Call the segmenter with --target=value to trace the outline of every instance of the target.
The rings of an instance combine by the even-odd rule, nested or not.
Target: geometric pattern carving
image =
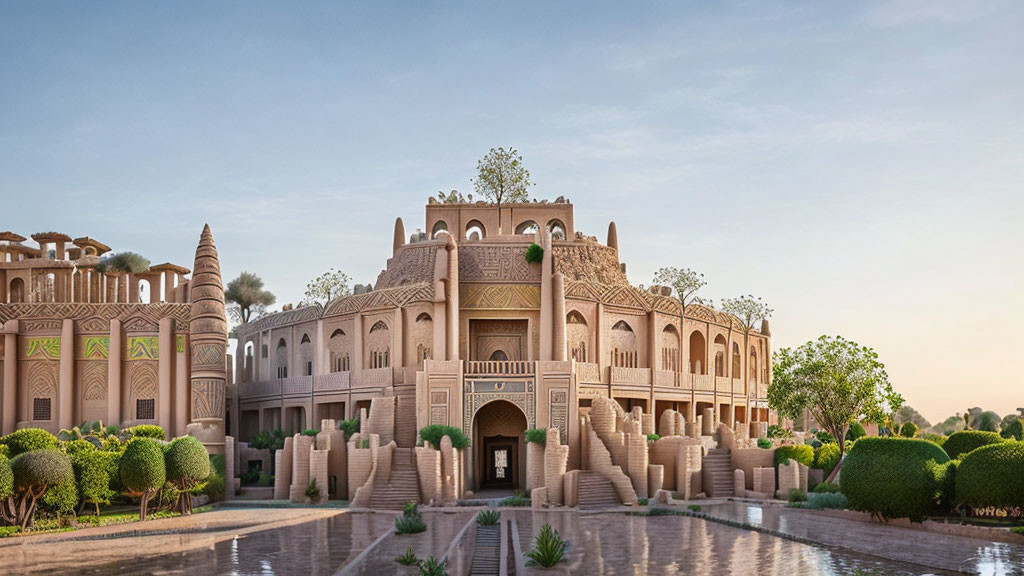
[[[461,246],[459,250],[459,279],[463,282],[540,282],[540,267],[533,267],[525,260],[526,247],[505,245],[485,246]]]
[[[60,338],[56,337],[31,337],[24,338],[23,359],[46,359],[55,360],[59,359],[60,353]]]
[[[142,316],[137,316],[132,318],[128,319],[123,322],[123,326],[126,331],[133,332],[155,332],[159,330],[158,323],[149,318]]]
[[[145,317],[156,326],[161,318],[170,317],[175,319],[177,330],[187,331],[190,311],[190,304],[171,303],[134,304],[122,303],[99,304],[90,303],[40,303],[36,304],[12,304],[0,306],[0,322],[5,322],[17,318],[39,318],[84,320],[91,319],[89,331],[97,331],[109,329],[109,320],[114,319],[122,320],[135,316]],[[107,327],[96,328],[95,320],[107,320]]]
[[[448,406],[430,406],[430,425],[439,425],[448,426]]]
[[[541,302],[540,287],[533,285],[512,284],[504,285],[486,285],[466,284],[460,287],[461,308],[466,309],[539,309]]]
[[[225,418],[225,381],[217,379],[198,379],[192,381],[192,419],[209,418]]]
[[[99,362],[84,362],[79,365],[82,373],[82,398],[84,402],[97,401],[103,401],[106,399],[107,387],[107,364]]]
[[[76,332],[109,332],[110,324],[109,320],[102,318],[95,317],[77,321],[76,325]]]
[[[216,342],[207,342],[192,345],[192,368],[197,369],[210,368],[214,369],[224,367],[225,347],[222,343]]]
[[[27,365],[26,376],[27,389],[29,398],[42,398],[55,397],[57,388],[58,368],[57,362],[49,361],[31,361],[29,362],[24,362],[23,366]]]
[[[19,327],[22,332],[29,332],[45,330],[60,330],[62,327],[62,319],[46,319],[36,320],[32,320],[23,320],[21,326]]]
[[[533,428],[536,424],[534,394],[534,380],[526,381],[526,393],[474,393],[469,391],[473,389],[471,381],[466,380],[467,389],[464,395],[464,418],[463,423],[464,433],[470,436],[473,419],[481,407],[490,402],[497,400],[505,400],[519,407],[526,416],[527,426]]]
[[[159,359],[159,340],[157,337],[145,336],[138,336],[136,337],[130,337],[126,338],[126,360],[132,361],[139,360],[155,360]]]
[[[549,418],[549,427],[556,428],[560,431],[560,438],[568,439],[568,431],[567,427],[568,417],[568,391],[564,389],[551,389],[549,392],[550,399]]]
[[[79,341],[78,360],[106,360],[109,356],[109,336],[80,336]]]
[[[128,364],[129,400],[129,405],[134,408],[137,400],[156,399],[158,394],[158,366],[156,362],[148,361],[139,361]]]
[[[375,285],[377,290],[415,283],[432,281],[438,247],[437,245],[416,246],[408,245],[401,248],[389,262],[385,270],[381,272]]]

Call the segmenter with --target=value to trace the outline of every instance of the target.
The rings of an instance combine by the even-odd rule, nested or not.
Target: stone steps
[[[702,458],[702,471],[704,491],[709,497],[717,498],[734,496],[734,487],[731,454],[728,449],[712,449]]]
[[[392,456],[392,467],[389,481],[385,482],[379,479],[375,479],[373,491],[370,504],[372,508],[400,510],[410,501],[420,502],[419,491],[418,474],[412,461],[413,453],[411,448],[396,448]]]
[[[583,509],[592,508],[600,508],[620,505],[619,499],[611,482],[598,472],[585,470],[579,472],[578,485],[578,506]]]
[[[404,448],[412,448],[415,444],[418,433],[416,426],[416,398],[414,393],[410,394],[401,394],[396,397],[397,402],[395,414],[395,441],[398,446]]]
[[[472,576],[496,576],[500,574],[501,524],[483,526],[478,524],[476,528],[474,549],[470,572]]]

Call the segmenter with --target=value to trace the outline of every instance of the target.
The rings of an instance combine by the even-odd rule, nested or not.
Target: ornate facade
[[[414,448],[417,430],[433,423],[461,428],[473,442],[462,458],[461,489],[526,488],[526,428],[552,428],[568,450],[568,470],[586,466],[584,426],[598,397],[618,404],[623,413],[649,414],[656,423],[666,414],[696,424],[706,415],[705,430],[723,424],[753,437],[771,419],[765,398],[771,372],[768,322],[750,331],[735,317],[694,304],[684,310],[666,288],[639,289],[629,284],[619,259],[616,226],[611,222],[605,244],[574,230],[572,204],[562,200],[498,206],[485,204],[427,204],[425,230],[407,237],[400,217],[395,223],[393,254],[373,287],[357,287],[355,293],[323,305],[306,306],[263,317],[239,328],[235,370],[237,385],[229,387],[230,434],[245,442],[260,430],[282,428],[294,433],[328,420],[374,417],[370,400],[387,398],[395,426],[381,431],[380,446],[394,440],[396,453]],[[525,256],[533,242],[544,248],[542,260],[531,264]],[[349,475],[350,491],[357,484]]]
[[[191,280],[186,277],[190,270],[169,263],[151,267],[143,274],[129,274],[106,270],[100,257],[111,248],[89,237],[74,238],[54,232],[32,235],[39,248],[24,245],[25,238],[9,231],[0,234],[0,432],[7,434],[18,428],[39,427],[55,433],[88,420],[120,425],[155,424],[162,426],[169,437],[190,433],[200,438],[212,453],[224,453],[227,330],[219,262],[210,229],[206,227],[201,235]]]

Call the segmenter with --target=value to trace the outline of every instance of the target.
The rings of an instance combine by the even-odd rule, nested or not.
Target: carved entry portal
[[[498,320],[470,319],[470,359],[474,361],[501,360],[507,360],[516,361],[529,359],[526,348],[528,340],[528,320]]]

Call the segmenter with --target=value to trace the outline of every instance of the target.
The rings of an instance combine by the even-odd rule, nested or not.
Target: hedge
[[[19,455],[27,452],[39,450],[56,449],[58,446],[58,441],[56,437],[45,430],[38,428],[23,428],[9,434],[2,438],[2,442],[8,446],[10,457],[14,458]]]
[[[0,443],[0,458],[10,458],[10,451],[9,447],[5,444]]]
[[[826,478],[830,475],[838,463],[840,458],[840,450],[838,444],[832,443],[828,444],[822,444],[820,448],[816,451],[813,468],[822,469]]]
[[[135,493],[142,493],[160,488],[166,482],[166,472],[163,452],[159,443],[151,438],[142,437],[131,440],[127,445],[120,462],[120,475],[121,483],[127,491]]]
[[[92,451],[79,454],[72,461],[79,494],[84,503],[94,504],[98,516],[99,512],[99,505],[109,503],[110,498],[116,494],[111,489],[111,462],[117,456],[113,453],[100,451]]]
[[[815,459],[813,446],[805,445],[786,445],[777,447],[774,454],[774,464],[776,467],[786,462],[787,460],[792,459],[807,466],[813,465]]]
[[[847,496],[850,509],[868,512],[885,519],[906,517],[918,522],[936,511],[938,506],[937,497],[941,488],[942,479],[938,477],[940,469],[934,464],[945,464],[950,460],[945,452],[935,444],[923,440],[894,437],[872,437],[860,439],[850,451],[843,464],[840,487],[843,494]]]
[[[0,500],[6,499],[13,494],[14,482],[14,477],[9,460],[0,456]]]
[[[84,453],[98,451],[97,447],[89,441],[81,439],[77,439],[71,441],[62,443],[61,447],[66,454],[73,460],[78,456]]]
[[[47,510],[60,514],[65,514],[71,512],[77,507],[79,498],[77,486],[72,472],[72,479],[50,486],[40,499],[39,502]]]
[[[980,447],[995,444],[1001,443],[1005,441],[998,433],[976,430],[963,430],[950,435],[942,446],[948,455],[950,459],[960,459],[960,457],[967,454]]]
[[[165,440],[165,433],[163,427],[156,425],[147,425],[138,425],[124,430],[125,434],[130,438],[136,438],[140,437],[161,440]]]
[[[431,425],[421,429],[419,435],[423,440],[432,444],[435,449],[440,449],[441,441],[442,437],[446,435],[450,437],[453,447],[457,449],[463,449],[470,446],[470,441],[460,429],[456,427],[440,425]]]
[[[538,444],[543,448],[546,444],[546,430],[542,428],[530,428],[525,433],[525,439],[527,443],[533,443]]]
[[[993,506],[998,507],[1021,506],[1024,502],[1024,443],[1014,441],[981,447],[964,456],[956,471],[955,486],[956,502],[979,507]]]

